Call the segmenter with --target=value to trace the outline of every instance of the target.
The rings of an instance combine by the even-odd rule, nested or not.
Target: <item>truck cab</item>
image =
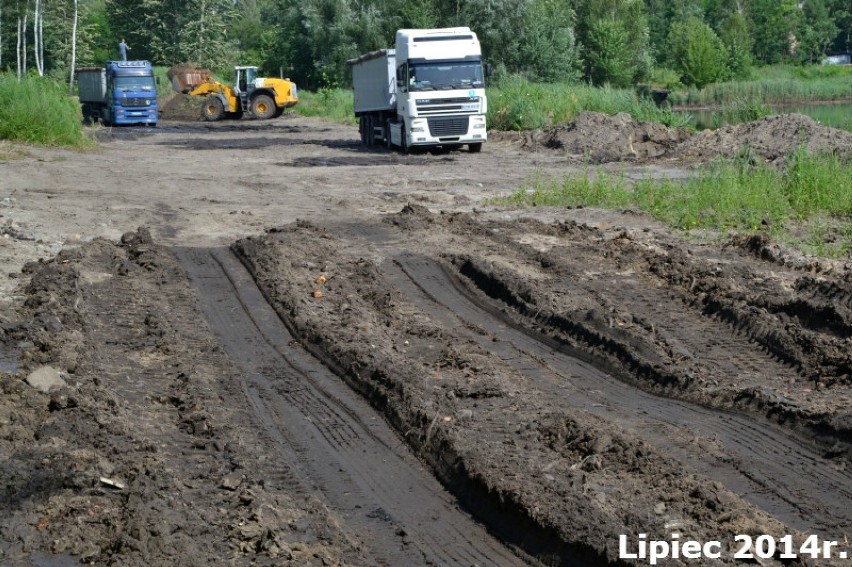
[[[156,85],[151,64],[147,61],[108,61],[105,67],[90,67],[76,69],[79,95],[84,119],[91,121],[101,120],[104,124],[124,125],[137,124],[156,125],[158,118],[158,108],[156,92]]]
[[[404,29],[397,32],[395,53],[398,121],[390,129],[391,143],[411,147],[419,145],[455,145],[468,144],[472,151],[478,151],[487,138],[485,117],[487,110],[481,50],[477,36],[468,27],[427,30]]]
[[[107,105],[111,117],[108,121],[116,125],[137,124],[146,124],[153,125],[157,123],[158,115],[158,110],[155,81],[151,64],[147,61],[109,61],[106,70],[108,100]]]
[[[484,76],[480,44],[476,35],[467,27],[436,29],[402,29],[397,32],[395,48],[369,52],[348,61],[353,73],[354,107],[362,142],[369,146],[379,143],[399,147],[406,151],[420,147],[454,147],[467,145],[471,152],[479,152],[487,139],[486,124],[487,102],[484,87]]]

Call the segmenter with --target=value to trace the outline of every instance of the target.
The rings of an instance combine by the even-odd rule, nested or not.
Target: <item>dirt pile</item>
[[[843,130],[822,126],[809,117],[801,114],[783,114],[763,118],[755,121],[737,125],[729,125],[719,129],[702,131],[681,144],[677,151],[677,155],[682,158],[701,161],[707,161],[721,157],[730,158],[744,153],[758,156],[764,160],[772,162],[781,160],[801,148],[811,153],[834,153],[844,158],[852,158],[852,133]]]
[[[571,158],[582,159],[595,163],[602,163],[611,161],[644,160],[659,158],[669,153],[680,143],[689,137],[689,132],[684,129],[674,129],[655,123],[638,121],[625,113],[609,116],[594,112],[581,112],[572,124],[551,130],[544,136],[544,143],[548,147],[565,151]]]
[[[201,115],[201,106],[202,100],[198,97],[194,97],[184,94],[172,93],[165,98],[160,104],[160,119],[167,120],[199,120]]]
[[[611,116],[595,112],[581,112],[571,124],[550,129],[524,132],[495,132],[490,134],[492,139],[513,142],[531,151],[547,148],[565,153],[569,160],[595,164],[628,161],[650,161],[667,158],[677,158],[690,162],[706,162],[722,157],[729,158],[741,155],[770,162],[778,162],[801,147],[812,153],[834,153],[844,158],[852,158],[852,134],[843,130],[822,126],[806,116],[798,114],[787,114],[767,117],[756,121],[693,134],[684,128],[669,128],[657,123],[638,121],[624,113]]]

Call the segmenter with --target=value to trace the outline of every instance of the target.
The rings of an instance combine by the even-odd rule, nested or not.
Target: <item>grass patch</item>
[[[0,139],[12,140],[48,146],[84,147],[92,144],[91,140],[83,135],[81,127],[82,116],[79,104],[75,98],[67,96],[67,86],[50,79],[41,77],[28,77],[19,82],[14,74],[0,74]]]
[[[687,231],[694,229],[712,230],[722,234],[767,231],[775,238],[792,244],[808,252],[833,257],[852,255],[852,194],[847,189],[852,186],[852,169],[835,156],[817,156],[800,151],[790,157],[786,169],[780,170],[765,165],[749,166],[746,161],[713,164],[686,181],[645,179],[630,184],[624,178],[599,171],[567,176],[561,180],[536,178],[530,184],[509,195],[488,200],[486,204],[522,206],[589,206],[607,208],[636,207],[672,227]]]
[[[761,101],[765,104],[777,104],[785,102],[847,100],[852,96],[849,85],[852,81],[852,67],[836,66],[814,66],[804,67],[772,66],[755,69],[752,79],[725,82],[709,85],[701,89],[676,89],[670,92],[668,99],[674,105],[695,105],[699,106],[737,104],[741,101]]]
[[[357,123],[354,111],[353,93],[350,89],[320,89],[317,93],[299,89],[299,104],[294,108],[301,116],[310,116],[326,118],[338,123],[352,125]]]
[[[514,77],[502,81],[500,85],[487,89],[488,103],[488,127],[503,130],[527,130],[550,127],[572,122],[581,111],[595,111],[610,115],[625,112],[638,120],[657,122],[670,127],[689,126],[689,117],[672,112],[669,108],[659,108],[652,101],[638,97],[634,90],[605,87],[594,87],[584,84],[554,83],[532,83],[522,78]]]

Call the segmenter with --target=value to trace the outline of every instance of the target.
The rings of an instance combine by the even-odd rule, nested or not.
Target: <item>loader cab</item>
[[[235,70],[236,74],[235,85],[238,92],[245,94],[249,94],[255,87],[255,82],[257,75],[258,67],[254,66],[249,67],[236,67]]]

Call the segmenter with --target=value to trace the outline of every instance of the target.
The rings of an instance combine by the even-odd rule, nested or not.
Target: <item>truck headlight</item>
[[[473,124],[473,130],[478,130],[485,129],[486,127],[485,123],[477,123]]]
[[[414,126],[409,130],[413,133],[421,133],[425,132],[425,128],[421,126]]]

